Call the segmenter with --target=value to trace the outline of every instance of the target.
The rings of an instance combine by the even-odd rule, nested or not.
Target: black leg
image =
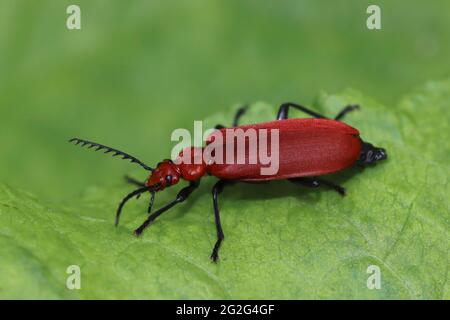
[[[220,214],[218,206],[218,195],[222,192],[225,185],[230,183],[229,181],[223,180],[219,180],[214,186],[212,190],[213,201],[213,205],[215,218],[215,222],[217,234],[217,240],[214,246],[211,256],[210,256],[213,262],[217,262],[218,258],[218,253],[221,244],[224,239],[224,236],[221,224],[220,218]]]
[[[248,108],[248,105],[244,105],[237,110],[233,120],[233,125],[231,126],[235,127],[238,126],[240,118],[245,114]],[[218,130],[226,128],[226,127],[220,124],[219,124],[215,126],[215,129],[219,129]]]
[[[234,117],[233,123],[233,127],[235,127],[239,125],[239,121],[241,117],[245,114],[248,108],[248,105],[245,105],[241,107],[236,111],[236,113]]]
[[[147,212],[150,213],[152,209],[154,203],[155,195],[155,191],[151,191],[151,197],[149,203],[148,209]]]
[[[199,185],[199,181],[194,181],[196,182],[190,182],[189,186],[186,187],[180,190],[181,191],[177,194],[176,199],[171,202],[163,207],[159,209],[148,217],[146,221],[138,228],[134,231],[134,235],[138,236],[142,233],[144,229],[160,215],[168,210],[177,204],[178,204],[186,200],[190,195]]]
[[[124,177],[126,181],[127,182],[138,187],[144,187],[145,185],[146,184],[133,178],[127,175],[124,176],[126,177]],[[141,195],[142,194],[138,194],[136,197],[136,199],[139,199]]]
[[[347,113],[348,113],[352,111],[360,108],[359,105],[349,105],[345,107],[338,113],[338,115],[333,119],[338,120],[342,119]]]
[[[146,184],[133,178],[127,175],[124,177],[126,181],[127,182],[131,184],[135,185],[139,187],[144,187],[145,185]]]
[[[326,117],[311,110],[303,106],[293,103],[285,103],[280,106],[277,116],[277,120],[281,120],[288,119],[288,112],[290,107],[292,107],[303,112],[316,118],[326,118]]]
[[[146,186],[145,186],[135,190],[126,196],[121,202],[117,210],[116,215],[115,225],[117,226],[119,223],[119,221],[122,209],[126,202],[135,196],[138,198],[141,194],[147,191],[149,191],[150,188]]]
[[[323,185],[331,188],[337,192],[341,195],[344,196],[346,192],[344,188],[330,181],[325,180],[314,177],[300,177],[302,178],[297,178],[287,179],[291,182],[301,184],[307,187],[315,188],[320,186]]]

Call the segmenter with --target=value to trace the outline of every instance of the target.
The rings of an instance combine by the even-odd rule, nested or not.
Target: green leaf
[[[356,91],[349,90],[337,95],[320,94],[313,108],[330,116],[349,103],[359,103],[363,108],[347,116],[346,121],[360,130],[363,139],[388,150],[389,158],[386,162],[360,172],[353,169],[329,178],[347,187],[348,195],[344,198],[327,189],[309,190],[283,181],[257,185],[239,184],[225,189],[220,199],[223,228],[226,237],[221,250],[219,264],[212,264],[208,258],[216,237],[214,226],[210,189],[215,179],[207,177],[190,200],[162,216],[138,239],[131,233],[145,218],[146,200],[132,201],[126,207],[121,225],[116,229],[113,225],[114,212],[119,201],[131,188],[120,181],[114,186],[89,187],[81,197],[60,205],[48,204],[21,190],[14,190],[5,184],[0,184],[0,298],[187,298],[191,299],[216,298],[292,299],[317,298],[449,299],[448,269],[449,241],[449,186],[448,182],[450,147],[448,133],[450,94],[450,81],[431,83],[402,99],[398,106],[384,106]],[[255,103],[243,120],[247,122],[274,119],[275,109],[264,103]],[[81,290],[66,289],[67,269],[71,264],[81,267]],[[381,271],[381,289],[367,289],[367,267],[377,265]],[[236,107],[207,119],[209,127],[219,123],[229,125]],[[177,190],[169,190],[157,196],[156,207],[174,198]],[[290,116],[304,116],[293,111]]]

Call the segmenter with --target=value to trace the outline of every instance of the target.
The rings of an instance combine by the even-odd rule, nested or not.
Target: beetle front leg
[[[218,259],[218,253],[221,244],[224,239],[224,236],[221,224],[219,208],[218,207],[218,196],[223,190],[224,186],[231,182],[224,180],[219,180],[213,187],[212,191],[213,201],[213,205],[215,218],[215,222],[217,234],[217,240],[214,246],[212,253],[210,257],[212,261],[216,263]]]
[[[135,179],[127,175],[124,176],[124,177],[126,181],[127,182],[133,185],[140,187],[145,187],[145,183]],[[136,199],[139,199],[141,195],[142,194],[138,194],[136,197]]]
[[[331,188],[337,192],[342,196],[345,196],[346,192],[345,188],[342,187],[330,181],[325,180],[314,177],[299,177],[301,178],[297,178],[287,179],[291,182],[301,184],[307,187],[316,188],[322,185],[324,185]]]
[[[150,223],[154,221],[157,217],[171,208],[177,204],[178,204],[186,200],[199,185],[199,181],[195,181],[190,183],[190,185],[180,190],[178,194],[177,195],[176,199],[171,202],[163,207],[159,209],[148,217],[141,226],[134,231],[135,236],[140,236],[144,229],[150,225]]]
[[[139,198],[140,195],[145,192],[150,190],[150,188],[146,186],[144,186],[130,193],[126,196],[122,200],[119,205],[117,210],[116,213],[115,225],[118,226],[120,217],[122,210],[123,207],[126,203],[127,202],[134,197]]]

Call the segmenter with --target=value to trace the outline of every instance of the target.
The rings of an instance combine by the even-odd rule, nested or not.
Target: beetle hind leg
[[[279,110],[277,116],[277,120],[283,120],[288,119],[288,113],[290,108],[294,108],[307,114],[315,118],[321,118],[325,119],[328,118],[307,108],[301,105],[294,103],[289,102],[287,103],[283,103],[279,108]],[[348,113],[354,110],[359,109],[359,105],[347,105],[335,116],[334,120],[340,120]]]
[[[307,187],[314,188],[320,187],[321,185],[326,186],[334,190],[340,194],[341,196],[345,196],[346,192],[345,188],[342,187],[330,181],[313,177],[303,177],[299,178],[295,178],[289,179],[288,180],[293,183],[300,184]]]
[[[338,121],[342,119],[346,114],[358,109],[360,109],[360,106],[358,105],[347,105],[335,116],[334,120],[338,120]]]
[[[277,116],[277,120],[283,120],[288,119],[288,113],[290,108],[294,108],[316,118],[326,118],[326,117],[307,108],[301,105],[294,103],[289,102],[287,103],[283,103],[279,108],[279,110]]]

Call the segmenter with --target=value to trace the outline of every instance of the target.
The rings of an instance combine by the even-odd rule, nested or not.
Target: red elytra
[[[119,155],[135,163],[152,172],[146,181],[142,182],[129,178],[128,181],[140,187],[124,197],[119,205],[116,215],[116,225],[118,224],[122,208],[129,199],[139,196],[148,191],[151,195],[148,211],[150,214],[154,201],[155,193],[175,184],[182,180],[188,181],[189,185],[180,190],[174,200],[152,213],[134,233],[139,236],[146,227],[160,215],[175,205],[186,200],[199,185],[201,178],[206,175],[214,176],[220,179],[214,186],[212,190],[217,239],[210,258],[216,263],[223,235],[218,206],[218,195],[226,185],[238,182],[260,182],[284,179],[310,187],[326,186],[333,189],[342,195],[346,194],[344,188],[330,181],[317,177],[343,170],[356,165],[363,167],[374,164],[387,158],[385,149],[375,147],[361,139],[358,130],[340,121],[346,113],[358,108],[357,104],[347,106],[332,120],[295,103],[285,103],[280,106],[276,121],[238,126],[238,120],[245,113],[247,106],[238,110],[232,129],[218,126],[222,137],[221,143],[224,147],[234,142],[232,162],[222,163],[202,161],[193,164],[195,155],[203,155],[204,148],[193,147],[183,150],[191,154],[189,161],[183,161],[183,151],[177,161],[163,160],[153,169],[136,158],[121,151],[93,142],[76,138],[69,141],[96,149],[106,149],[105,153],[112,152],[114,156]],[[243,163],[238,163],[237,141],[234,135],[228,136],[226,130],[245,132],[250,129],[256,132],[256,142],[260,147],[260,131],[266,131],[268,154],[272,154],[271,145],[271,132],[278,131],[278,163],[276,172],[271,175],[262,174],[260,170],[268,165],[257,158],[256,163],[248,161],[252,156],[255,160],[254,149],[246,142],[243,152]],[[288,119],[289,108],[295,108],[314,117],[305,119]],[[215,142],[214,134],[208,138],[207,146]],[[227,156],[225,151],[223,161]]]
[[[257,141],[260,137],[259,130],[267,130],[269,138],[271,130],[278,129],[279,139],[279,157],[278,172],[274,175],[261,175],[261,168],[267,166],[261,164],[257,156],[258,163],[249,165],[249,144],[245,143],[245,154],[246,164],[237,164],[237,152],[234,153],[234,160],[232,164],[210,164],[206,169],[208,173],[221,179],[226,179],[248,181],[260,181],[277,180],[300,177],[317,176],[336,172],[352,166],[359,158],[362,146],[358,130],[338,121],[326,119],[287,119],[237,127],[232,129],[242,129],[244,132],[249,129],[255,129]],[[228,143],[225,131],[230,129],[221,129],[224,140],[224,145]],[[270,138],[266,143],[270,146]],[[236,138],[233,143],[237,145]]]

